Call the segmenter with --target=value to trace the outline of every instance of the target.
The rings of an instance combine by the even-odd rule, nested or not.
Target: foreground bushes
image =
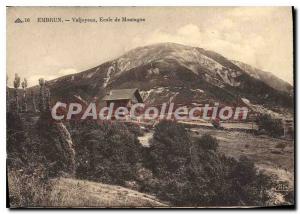
[[[38,131],[37,132],[39,142],[38,153],[45,158],[45,162],[43,164],[48,168],[49,174],[53,177],[64,175],[68,175],[72,176],[75,172],[75,153],[71,136],[69,132],[63,123],[57,123],[53,121],[50,113],[43,113],[40,117],[35,126]]]
[[[26,157],[24,155],[26,151],[25,140],[25,133],[23,124],[18,114],[8,113],[7,113],[6,117],[7,121],[7,125],[6,129],[7,139],[6,143],[7,153],[7,163],[9,166],[13,166],[17,167],[22,165]]]
[[[112,184],[116,184],[125,186],[155,195],[163,201],[169,202],[175,206],[264,206],[268,205],[270,198],[269,190],[275,186],[275,179],[258,171],[253,162],[243,156],[238,160],[228,157],[218,152],[218,141],[210,135],[205,135],[193,141],[188,131],[181,125],[170,121],[161,121],[155,128],[153,138],[150,143],[150,148],[143,148],[137,141],[138,131],[133,130],[123,123],[105,123],[101,125],[89,122],[74,129],[77,134],[74,138],[76,147],[77,177]]]
[[[238,161],[220,154],[217,151],[217,142],[215,138],[205,135],[193,143],[183,126],[169,121],[163,121],[156,126],[150,149],[150,157],[151,163],[149,166],[158,180],[158,185],[156,189],[152,189],[161,199],[171,201],[174,205],[181,206],[236,206],[241,205],[254,206],[261,206],[265,205],[269,198],[266,190],[270,189],[272,185],[272,179],[258,172],[252,161],[242,156]]]
[[[150,148],[143,148],[138,141],[137,137],[141,134],[139,127],[116,122],[98,124],[94,121],[83,121],[77,124],[68,125],[72,135],[75,151],[74,167],[76,167],[76,177],[80,179],[86,179],[104,183],[122,185],[158,196],[163,201],[170,202],[173,206],[263,206],[268,205],[269,196],[268,191],[275,186],[274,179],[259,172],[255,167],[254,163],[245,157],[236,160],[219,153],[217,140],[209,134],[195,140],[191,138],[189,133],[182,125],[169,121],[161,121],[155,128],[153,138],[150,144]],[[68,157],[69,152],[62,146],[68,144],[67,138],[58,137],[64,135],[58,131],[57,126],[47,129],[50,125],[41,117],[39,123],[40,134],[38,139],[26,139],[25,135],[19,136],[23,145],[31,145],[32,151],[39,151],[23,154],[15,149],[11,154],[16,154],[9,165],[9,178],[10,200],[12,206],[38,206],[49,205],[49,193],[52,187],[48,179],[54,176],[66,176],[57,172],[68,172],[73,166]],[[22,125],[15,130],[10,128],[11,134],[22,129]],[[285,196],[291,201],[293,194]],[[43,146],[32,146],[43,143]],[[14,139],[8,138],[14,143]],[[18,161],[23,162],[19,166]]]
[[[19,114],[8,113],[7,116],[7,143],[8,147],[7,152],[8,159],[7,163],[8,181],[10,205],[13,207],[26,207],[49,206],[48,199],[51,189],[50,179],[60,176],[70,176],[72,172],[74,158],[71,157],[73,151],[70,151],[70,136],[68,136],[68,132],[63,124],[56,124],[50,121],[49,114],[43,114],[38,120],[36,125],[33,121],[28,122],[26,129],[23,121],[33,118],[23,116],[22,120]]]
[[[74,140],[76,152],[76,157],[77,167],[76,174],[78,178],[91,180],[113,184],[124,185],[125,181],[130,181],[135,179],[137,167],[137,163],[141,160],[142,147],[137,138],[137,135],[130,131],[126,125],[122,123],[109,123],[97,124],[92,121],[86,121],[85,124],[79,124],[74,133]]]
[[[10,207],[43,207],[49,205],[49,199],[52,186],[48,179],[47,172],[42,168],[37,168],[34,173],[28,173],[28,171],[22,169],[18,170],[14,169],[8,169],[8,177],[9,197]]]

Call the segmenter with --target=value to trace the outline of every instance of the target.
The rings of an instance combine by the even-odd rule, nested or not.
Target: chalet
[[[108,107],[111,103],[114,103],[114,108],[121,107],[125,107],[129,108],[133,105],[137,103],[143,103],[143,100],[137,88],[133,88],[135,89],[122,89],[112,90],[103,98],[104,102],[105,100]]]

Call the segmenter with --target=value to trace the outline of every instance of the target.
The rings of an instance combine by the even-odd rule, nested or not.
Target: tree
[[[26,113],[27,111],[27,100],[26,91],[28,83],[27,84],[27,80],[25,77],[22,83],[21,83],[23,90],[23,108]]]
[[[32,94],[30,94],[32,102],[33,110],[35,113],[37,111],[36,104],[35,94],[34,93],[32,89],[30,93]]]
[[[172,121],[163,120],[155,126],[155,130],[153,138],[150,142],[151,147],[150,148],[150,153],[152,161],[152,166],[150,166],[154,171],[161,172],[175,171],[177,169],[182,165],[187,163],[189,158],[188,154],[190,150],[190,137],[184,127]]]
[[[14,81],[14,85],[15,91],[14,89],[15,97],[15,105],[16,111],[18,114],[19,110],[19,106],[18,93],[18,89],[20,85],[20,78],[16,72]]]
[[[51,176],[56,176],[62,173],[66,173],[69,175],[73,175],[75,171],[75,151],[73,147],[73,141],[71,135],[65,125],[61,122],[53,122],[50,112],[41,112],[41,116],[37,122],[36,127],[39,131],[38,132],[40,143],[39,151],[41,155],[45,157],[45,164],[49,169],[49,173],[51,173]]]
[[[141,160],[142,147],[139,143],[136,135],[129,130],[127,126],[122,123],[115,122],[111,123],[105,122],[99,125],[94,121],[82,121],[78,126],[74,132],[74,139],[76,151],[76,163],[77,167],[76,174],[80,179],[88,179],[113,184],[124,185],[126,181],[131,181],[135,180],[136,176],[137,165]]]
[[[6,126],[7,142],[7,150],[8,166],[16,166],[20,167],[21,164],[22,166],[22,160],[23,160],[26,153],[25,152],[26,150],[24,149],[25,141],[25,135],[24,126],[19,114],[16,114],[11,112],[7,112],[6,116],[7,122]]]
[[[39,106],[40,112],[46,112],[50,110],[50,91],[47,86],[47,82],[42,78],[39,79],[40,91],[39,98],[40,98],[39,102]]]
[[[8,84],[7,86],[8,80],[8,74],[6,77],[6,111],[9,112],[10,112],[10,102],[9,89]]]
[[[284,131],[282,123],[280,119],[273,119],[270,115],[266,114],[262,114],[264,115],[259,116],[257,120],[258,125],[260,130],[264,130],[270,135],[273,137],[279,137],[283,135]]]

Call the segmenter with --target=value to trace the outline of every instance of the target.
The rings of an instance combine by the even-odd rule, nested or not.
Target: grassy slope
[[[79,180],[67,178],[61,178],[57,180],[53,180],[54,184],[50,197],[50,201],[51,206],[56,207],[123,207],[163,207],[168,206],[160,202],[153,196],[148,195],[135,191],[122,187],[93,182],[89,181]]]

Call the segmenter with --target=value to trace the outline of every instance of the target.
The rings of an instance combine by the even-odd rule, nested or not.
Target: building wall
[[[114,109],[118,108],[119,107],[129,107],[130,105],[130,100],[110,100],[112,101],[107,101],[107,106],[108,108],[110,104],[113,103],[114,103]]]

